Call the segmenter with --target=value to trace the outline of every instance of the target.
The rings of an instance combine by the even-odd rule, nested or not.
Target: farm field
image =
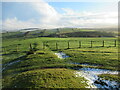
[[[6,88],[18,88],[22,87],[29,88],[41,88],[39,87],[48,88],[69,88],[67,87],[76,88],[84,88],[88,86],[88,85],[85,78],[81,77],[74,77],[73,74],[75,70],[76,72],[75,68],[81,68],[85,66],[79,65],[79,64],[83,64],[96,65],[96,67],[92,66],[92,68],[99,68],[113,70],[118,70],[119,63],[118,58],[118,42],[117,38],[105,38],[107,37],[99,38],[75,38],[71,37],[67,38],[56,38],[44,37],[40,37],[38,38],[8,38],[3,39],[2,46],[2,52],[1,52],[3,60],[2,59],[3,73],[3,87]],[[57,52],[63,52],[70,57],[63,59],[58,58],[55,54]],[[24,82],[28,83],[25,85],[21,84]],[[74,83],[75,85],[72,84]]]
[[[19,2],[16,0],[7,2],[3,0],[1,3],[2,11],[0,34],[1,43],[0,55],[1,60],[0,61],[1,72],[0,85],[0,89],[3,90],[18,89],[22,90],[27,89],[34,90],[38,89],[39,90],[49,90],[55,89],[62,90],[66,89],[75,90],[84,90],[88,89],[89,90],[93,89],[100,90],[119,90],[120,86],[120,79],[119,75],[120,71],[119,66],[120,62],[119,57],[120,34],[118,24],[118,6],[119,6],[117,1],[113,3],[113,1],[107,2],[100,1],[100,2],[81,1],[69,0],[64,1],[38,0],[35,3],[34,0],[30,1],[23,0],[24,2],[20,0]]]

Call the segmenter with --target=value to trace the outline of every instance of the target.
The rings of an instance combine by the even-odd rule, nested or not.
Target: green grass
[[[99,65],[103,68],[115,70],[118,70],[119,63],[118,58],[118,51],[116,47],[112,47],[106,48],[108,47],[104,48],[103,47],[99,48],[85,48],[75,49],[63,50],[63,52],[64,52],[68,55],[72,57],[68,58],[68,60],[70,60],[74,62],[80,63],[84,63],[95,64]]]
[[[117,67],[118,65],[118,48],[116,47],[114,47],[114,40],[117,40],[117,38],[34,38],[30,39],[13,39],[3,40],[3,47],[5,47],[5,51],[3,53],[3,64],[5,64],[11,61],[15,61],[13,60],[21,56],[26,55],[26,52],[29,51],[29,45],[31,42],[33,47],[34,47],[33,43],[37,43],[37,44],[36,48],[40,51],[43,51],[44,53],[43,47],[43,43],[41,42],[47,42],[45,48],[46,51],[50,53],[53,53],[49,55],[54,56],[54,53],[50,51],[52,50],[56,50],[56,41],[58,44],[58,51],[62,51],[71,56],[68,60],[75,61],[73,62],[87,63],[100,64],[107,67],[109,66],[112,67]],[[93,42],[93,48],[89,48],[91,47],[90,41],[95,41],[97,42]],[[105,47],[102,47],[102,43],[103,39],[105,42]],[[82,43],[81,48],[77,48],[79,47],[79,41],[83,42]],[[17,44],[19,44],[18,47],[18,51],[17,53],[15,52],[17,48]],[[69,42],[69,48],[71,48],[72,49],[67,49],[68,47],[68,40]],[[45,57],[44,55],[43,58]],[[104,62],[106,63],[103,63]]]
[[[54,53],[54,52],[47,50],[39,50],[41,51],[37,51],[33,54],[27,55],[25,55],[19,58],[11,60],[9,63],[20,60],[20,62],[14,63],[15,64],[8,66],[10,65],[4,64],[3,63],[3,67],[7,67],[6,68],[3,72],[3,77],[10,75],[8,76],[10,76],[18,73],[27,71],[32,70],[44,68],[77,68],[77,67],[81,68],[81,66],[72,64],[68,64],[66,60],[62,60],[58,58],[57,57]]]
[[[24,87],[28,88],[28,87],[32,88],[37,87],[35,88],[44,87],[58,88],[60,87],[65,88],[69,87],[74,88],[84,88],[86,85],[86,83],[81,83],[81,80],[86,81],[81,77],[80,76],[80,81],[76,79],[79,79],[74,77],[72,72],[75,70],[68,70],[68,68],[71,69],[75,68],[79,68],[83,67],[79,65],[69,64],[71,62],[86,63],[93,64],[97,64],[101,66],[97,68],[103,68],[115,70],[117,69],[119,64],[118,57],[118,44],[115,48],[114,45],[114,40],[117,40],[117,38],[55,38],[41,37],[39,38],[25,38],[27,39],[21,38],[3,38],[2,44],[3,52],[1,52],[3,60],[2,59],[3,67],[7,67],[3,72],[3,77],[4,85],[3,83],[4,88],[17,86],[18,87]],[[59,52],[57,51],[62,51],[71,57],[64,59],[59,59],[55,54],[54,56],[54,52]],[[32,44],[32,48],[33,47],[38,51],[36,51],[32,54],[27,55],[27,52],[30,51],[30,43]],[[6,65],[11,62],[18,61],[16,60],[21,60],[21,61],[14,64],[10,66]],[[60,73],[61,72],[60,77],[65,77],[61,79],[57,77],[57,73]],[[96,42],[93,42],[93,47],[91,48],[90,40],[91,42],[91,40]],[[105,42],[105,47],[102,47],[102,43],[103,39]],[[80,42],[81,40],[82,44],[81,48],[79,48],[79,40]],[[43,50],[43,42],[47,43],[46,44]],[[58,45],[58,49],[56,51],[56,41]],[[23,82],[29,83],[24,85],[23,85]],[[69,42],[69,48],[71,49],[68,49],[68,40]],[[48,74],[49,72],[52,76],[48,78],[50,76]],[[54,77],[56,78],[55,80],[59,80],[54,82]],[[58,84],[56,86],[55,82],[56,83]],[[48,75],[47,77],[44,75]],[[29,80],[29,76],[31,77]],[[56,69],[53,68],[58,68]],[[68,79],[65,78],[70,78]],[[61,81],[63,80],[64,82]]]
[[[56,69],[55,68],[53,69],[42,69],[30,71],[25,72],[21,73],[14,77],[6,77],[3,82],[4,83],[4,87],[7,88],[86,88],[84,87],[88,86],[85,79],[81,77],[77,77],[74,75],[74,71],[73,70],[65,69],[58,69],[60,68]]]
[[[118,74],[102,74],[98,75],[100,78],[112,81],[116,81],[120,83],[120,78]]]

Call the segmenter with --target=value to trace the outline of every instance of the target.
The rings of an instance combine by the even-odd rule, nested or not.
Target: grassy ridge
[[[57,57],[53,52],[46,50],[41,51],[43,50],[39,51],[36,51],[35,54],[25,55],[19,58],[11,60],[9,63],[16,61],[21,61],[16,63],[15,63],[11,65],[6,64],[2,64],[4,65],[2,66],[7,68],[3,71],[3,77],[7,75],[11,75],[12,73],[12,75],[20,72],[24,72],[26,71],[38,69],[45,68],[77,68],[77,67],[81,68],[81,67],[76,65],[68,64],[66,60],[62,60],[58,58]]]
[[[4,81],[6,89],[7,88],[86,88],[84,87],[88,86],[85,79],[81,77],[75,77],[74,72],[74,71],[67,69],[57,69],[53,68],[55,69],[42,69],[31,71],[24,72],[19,74],[13,78],[14,77],[9,78],[5,78],[8,79]]]
[[[72,71],[65,69],[59,69],[59,68],[79,68],[77,67],[81,68],[81,66],[67,64],[65,60],[58,59],[56,55],[51,51],[47,50],[39,50],[41,51],[37,51],[33,54],[27,55],[25,55],[19,58],[15,59],[10,62],[12,62],[20,60],[20,62],[15,63],[11,65],[3,64],[3,67],[7,67],[5,68],[7,69],[3,70],[3,87],[6,88],[39,88],[43,87],[48,88],[66,88],[70,87],[75,88],[79,87],[80,88],[85,88],[85,86],[87,86],[86,82],[81,82],[86,80],[84,80],[84,79],[80,77],[81,78],[76,78],[74,74],[73,75],[74,71],[70,72]],[[58,73],[60,72],[61,77],[60,75],[57,79],[57,71]],[[25,82],[27,83],[23,85],[23,82]],[[41,72],[36,74],[35,72]],[[46,75],[50,75],[49,76],[45,77]],[[38,76],[40,79],[40,81],[39,82]],[[44,72],[44,71],[48,71],[46,72],[48,73]],[[49,68],[53,68],[54,69],[51,69]],[[58,68],[58,69],[55,69],[54,68]],[[69,75],[66,74],[70,73],[69,74]],[[53,80],[56,79],[56,81]],[[80,81],[77,80],[81,79],[80,80]],[[45,84],[48,83],[47,85]],[[41,70],[45,70],[43,71]],[[24,76],[23,74],[24,72]],[[41,77],[39,77],[40,75]],[[29,79],[30,77],[31,79]],[[32,81],[30,80],[32,79]],[[73,74],[70,74],[71,73]],[[49,77],[50,76],[52,77]],[[25,79],[22,79],[23,78]],[[81,85],[83,86],[80,86]]]

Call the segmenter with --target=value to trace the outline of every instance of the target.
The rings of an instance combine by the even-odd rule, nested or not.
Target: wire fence
[[[38,50],[42,49],[46,49],[48,48],[52,50],[67,49],[82,48],[93,48],[108,47],[117,47],[118,45],[118,41],[116,40],[107,40],[109,41],[105,40],[96,41],[94,40],[84,41],[80,40],[82,41],[76,40],[66,40],[61,41],[46,41],[42,42],[38,43],[40,42],[35,43],[23,44],[17,44],[4,47],[2,47],[2,53],[6,53],[12,51],[16,52],[20,52],[29,51],[30,49],[34,49]]]

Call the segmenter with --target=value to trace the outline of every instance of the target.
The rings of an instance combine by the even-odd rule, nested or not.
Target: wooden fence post
[[[58,48],[58,43],[56,41],[56,51]]]
[[[32,50],[32,46],[30,42],[30,50]]]
[[[81,44],[82,45],[80,40],[79,43],[79,48],[81,48]]]
[[[68,40],[68,50],[70,46],[69,41]]]
[[[103,43],[102,47],[106,46],[105,45],[105,43],[103,39]]]
[[[114,43],[114,47],[116,47],[117,43],[115,39]]]

